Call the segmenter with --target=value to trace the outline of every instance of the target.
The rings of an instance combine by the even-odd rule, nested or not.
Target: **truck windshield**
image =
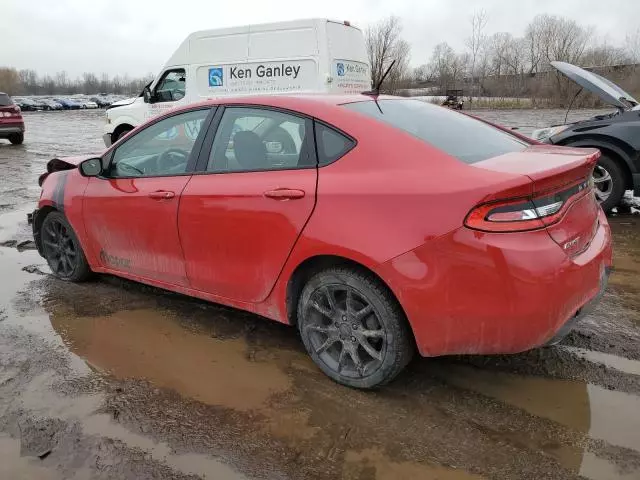
[[[470,164],[508,153],[521,151],[528,147],[528,144],[514,136],[466,115],[454,112],[446,108],[415,100],[397,100],[367,101],[345,104],[345,107],[374,118],[406,132],[464,162]]]

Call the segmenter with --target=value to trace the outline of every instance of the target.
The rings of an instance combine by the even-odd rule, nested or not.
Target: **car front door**
[[[228,107],[219,111],[213,123],[219,127],[209,132],[198,163],[199,174],[194,175],[184,191],[180,202],[178,223],[186,264],[186,272],[192,287],[217,296],[247,302],[259,302],[267,297],[315,205],[317,172],[311,120],[304,117],[269,109],[242,107]]]
[[[181,194],[189,180],[196,161],[198,147],[203,141],[198,137],[205,134],[203,126],[207,121],[212,109],[196,109],[165,118],[147,127],[124,141],[109,154],[108,163],[103,176],[90,179],[84,196],[83,216],[92,251],[98,256],[103,267],[116,272],[122,272],[175,285],[187,286],[184,261],[177,228],[177,213]]]

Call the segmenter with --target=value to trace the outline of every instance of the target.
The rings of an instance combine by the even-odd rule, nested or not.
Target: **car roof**
[[[204,106],[227,105],[260,105],[293,110],[300,110],[302,114],[306,111],[313,111],[323,107],[329,107],[342,105],[350,103],[373,101],[374,97],[362,94],[287,94],[279,95],[251,95],[211,99],[188,105],[172,111],[174,113],[178,111],[184,111]],[[374,98],[379,100],[391,99],[396,100],[408,100],[403,97],[398,97],[383,95]]]

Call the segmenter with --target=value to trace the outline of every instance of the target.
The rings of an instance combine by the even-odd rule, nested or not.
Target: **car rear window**
[[[0,94],[0,107],[3,106],[8,106],[13,104],[12,100],[11,99],[7,94],[1,93]]]
[[[468,116],[423,101],[394,99],[390,100],[368,101],[345,104],[345,107],[384,122],[404,131],[464,162],[470,164],[508,153],[524,150],[529,145],[516,137]]]

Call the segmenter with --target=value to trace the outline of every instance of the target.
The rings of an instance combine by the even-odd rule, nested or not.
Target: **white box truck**
[[[204,100],[233,95],[292,93],[359,93],[371,89],[370,72],[363,33],[348,22],[337,22],[325,19],[310,19],[194,32],[186,38],[171,57],[155,80],[148,85],[138,97],[114,103],[107,111],[103,138],[107,147],[141,123],[172,108]]]

